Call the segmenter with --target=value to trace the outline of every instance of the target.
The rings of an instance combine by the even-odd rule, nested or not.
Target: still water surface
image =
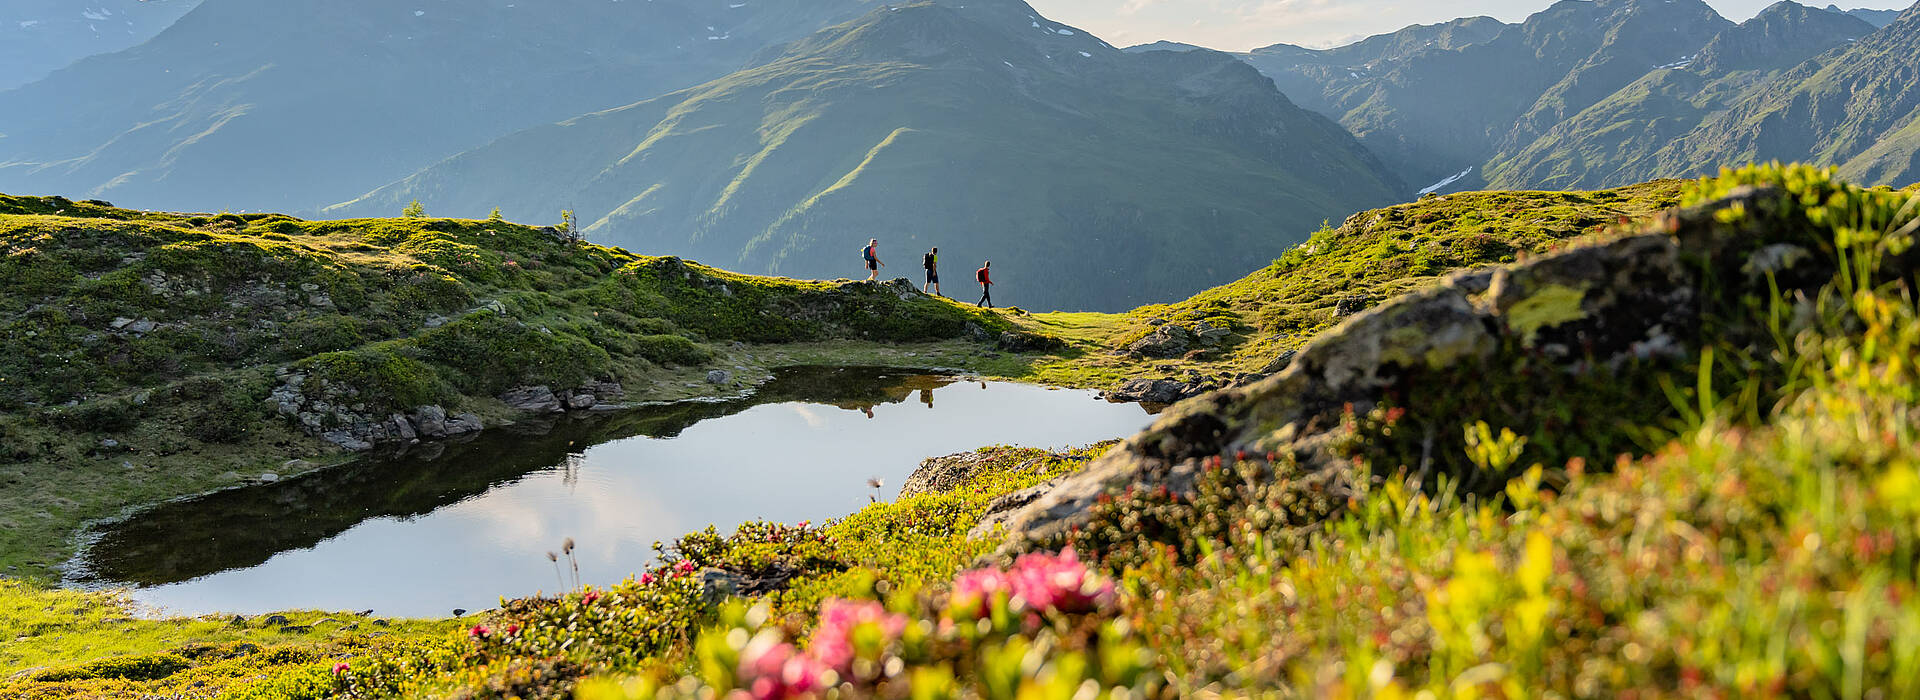
[[[752,398],[722,403],[685,403],[490,430],[466,444],[417,446],[411,453],[321,471],[293,479],[170,503],[104,528],[75,562],[72,584],[132,586],[134,599],[173,614],[256,613],[286,609],[373,610],[380,615],[433,616],[492,607],[499,600],[559,588],[547,553],[573,537],[583,583],[611,584],[651,563],[654,543],[714,524],[725,532],[748,520],[793,522],[841,517],[869,502],[868,478],[882,478],[881,498],[892,498],[921,459],[987,445],[1074,446],[1132,434],[1150,421],[1141,406],[1098,401],[1091,393],[876,369],[815,369],[785,370]]]

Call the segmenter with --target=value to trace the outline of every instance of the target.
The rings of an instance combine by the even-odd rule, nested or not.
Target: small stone
[[[111,438],[101,440],[100,445],[104,448],[111,449],[119,447],[120,443],[116,440]]]
[[[723,385],[731,383],[733,375],[730,371],[716,369],[707,373],[706,378],[707,382],[714,385]]]
[[[109,325],[110,328],[114,330],[120,330],[133,323],[134,323],[135,319],[123,317],[116,317]]]
[[[276,483],[282,478],[277,474],[269,472],[267,473],[263,473],[258,477],[258,481],[265,483]]]

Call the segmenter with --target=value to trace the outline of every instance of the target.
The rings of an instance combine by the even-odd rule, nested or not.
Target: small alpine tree
[[[570,209],[563,209],[561,213],[562,221],[558,227],[558,230],[563,239],[574,240],[578,238],[578,233],[577,220],[574,211]]]
[[[499,223],[504,221],[501,211],[496,205],[491,211],[487,220],[491,223]]]
[[[422,203],[417,199],[410,202],[402,211],[402,217],[407,218],[425,218],[426,214]]]

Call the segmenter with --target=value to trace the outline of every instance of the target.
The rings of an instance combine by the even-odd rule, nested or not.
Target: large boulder
[[[1460,392],[1458,383],[1416,384],[1407,378],[1478,371],[1490,357],[1526,357],[1536,367],[1562,376],[1628,365],[1635,359],[1691,353],[1709,306],[1725,309],[1766,290],[1766,281],[1741,269],[1788,261],[1811,269],[1804,257],[1765,251],[1796,223],[1755,224],[1780,207],[1776,192],[1749,189],[1707,206],[1667,214],[1646,232],[1538,258],[1515,266],[1457,274],[1428,289],[1364,310],[1312,342],[1284,363],[1285,371],[1249,385],[1211,393],[1173,406],[1156,423],[1042,494],[1024,494],[1029,501],[1004,517],[1008,551],[1054,542],[1089,522],[1097,502],[1132,489],[1192,497],[1197,478],[1211,459],[1240,454],[1286,454],[1334,494],[1346,490],[1336,476],[1344,462],[1331,451],[1347,412],[1366,413],[1388,396],[1405,398],[1413,392]],[[1136,347],[1151,352],[1175,344],[1166,324]],[[1731,208],[1760,213],[1736,225],[1717,222],[1716,214]],[[1825,280],[1831,272],[1795,268],[1777,279]]]

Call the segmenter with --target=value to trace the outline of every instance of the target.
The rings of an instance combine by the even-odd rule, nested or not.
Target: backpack
[[[976,280],[984,285],[987,281],[988,268],[983,267],[976,271]]]
[[[875,257],[872,245],[862,247],[862,254],[863,260],[870,262],[875,260]]]
[[[931,270],[935,269],[936,256],[932,253],[924,254],[923,267],[927,270]]]

